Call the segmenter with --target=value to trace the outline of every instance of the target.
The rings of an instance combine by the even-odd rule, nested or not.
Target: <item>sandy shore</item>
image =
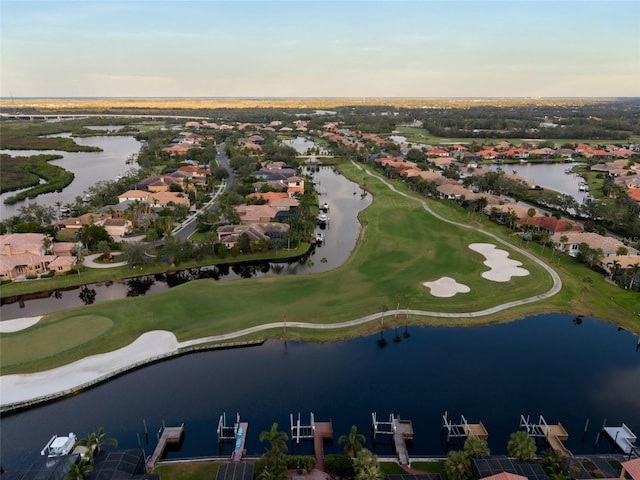
[[[178,347],[178,341],[173,333],[165,331],[151,331],[142,335],[131,344],[115,351],[92,356],[64,366],[41,372],[30,374],[20,374],[0,376],[0,406],[28,401],[65,392],[114,374],[123,369],[148,360],[177,351]],[[16,325],[28,325],[28,319],[16,319]],[[0,325],[9,322],[4,320]]]

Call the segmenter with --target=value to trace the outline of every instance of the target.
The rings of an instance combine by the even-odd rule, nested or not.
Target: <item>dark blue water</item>
[[[640,434],[640,354],[637,336],[602,321],[585,318],[579,326],[571,315],[545,314],[503,324],[472,328],[408,327],[409,338],[404,338],[404,327],[397,330],[402,341],[393,343],[394,330],[385,330],[386,348],[378,347],[379,334],[343,342],[313,344],[270,341],[259,347],[194,353],[140,369],[68,399],[2,418],[1,463],[7,472],[29,466],[53,433],[63,434],[72,431],[82,437],[103,426],[109,436],[117,438],[121,447],[138,447],[138,435],[148,456],[155,446],[155,433],[164,420],[169,426],[185,423],[185,439],[180,451],[169,453],[170,458],[219,455],[216,434],[218,418],[225,411],[230,418],[240,411],[242,421],[248,421],[247,446],[248,454],[260,454],[266,448],[257,438],[276,421],[282,430],[289,432],[289,414],[301,412],[304,421],[313,411],[318,422],[332,420],[336,438],[355,424],[367,437],[366,445],[371,446],[371,411],[386,418],[392,412],[412,420],[416,435],[410,456],[435,456],[444,454],[440,436],[441,416],[446,409],[454,421],[463,413],[470,422],[483,421],[489,432],[489,443],[493,453],[505,453],[509,434],[518,429],[519,415],[544,416],[549,423],[562,422],[569,434],[567,445],[574,453],[592,453],[597,431],[606,417],[608,426],[626,423],[636,434]],[[392,453],[389,445],[376,445],[378,454]],[[295,453],[311,453],[311,444],[304,444]],[[610,452],[610,445],[601,441],[597,451]],[[583,443],[582,436],[586,418],[591,421]],[[149,443],[145,442],[143,418],[148,425]],[[336,441],[326,452],[341,452]],[[227,445],[222,453],[229,456],[232,446]]]

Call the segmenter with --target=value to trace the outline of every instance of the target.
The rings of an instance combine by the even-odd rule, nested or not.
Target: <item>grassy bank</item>
[[[426,211],[415,199],[403,197],[392,191],[377,177],[367,176],[367,187],[375,197],[372,205],[359,216],[364,227],[354,253],[342,267],[328,272],[298,276],[256,278],[223,282],[199,280],[147,297],[127,298],[70,310],[49,315],[34,328],[0,336],[2,374],[42,370],[65,364],[86,356],[123,347],[145,332],[153,330],[168,330],[174,332],[180,341],[221,334],[271,322],[294,321],[328,324],[350,320],[388,310],[385,326],[393,324],[395,307],[433,312],[472,312],[544,293],[552,287],[552,279],[545,269],[514,249],[510,249],[510,257],[521,262],[531,275],[497,283],[483,279],[480,274],[487,270],[484,257],[468,248],[469,243],[497,243],[484,233],[442,222]],[[579,313],[601,317],[638,332],[637,296],[606,283],[601,276],[548,249],[542,251],[540,245],[522,245],[534,253],[553,261],[564,282],[562,291],[549,299],[515,307],[478,318],[462,316],[447,319],[423,316],[395,321],[440,325],[468,325],[510,320],[535,313],[554,311]],[[111,328],[90,338],[75,342],[49,335],[53,347],[45,353],[32,349],[27,358],[16,353],[22,346],[30,344],[41,329],[52,328],[52,324],[83,323],[104,327],[110,320]],[[506,228],[489,223],[484,216],[472,214],[444,203],[428,202],[436,212],[466,225],[474,225],[507,239],[511,238]],[[331,340],[366,333],[379,327],[378,322],[357,327],[335,331],[286,330],[288,337],[312,340]],[[448,298],[433,297],[421,283],[448,276],[470,287],[471,292]],[[366,173],[349,168],[348,172],[361,182]],[[282,330],[278,329],[259,336],[282,336]]]

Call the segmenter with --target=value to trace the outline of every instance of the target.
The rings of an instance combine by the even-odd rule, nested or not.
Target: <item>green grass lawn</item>
[[[162,480],[215,480],[218,469],[222,463],[211,461],[190,461],[188,462],[178,462],[161,465],[154,469],[154,473],[159,475]]]
[[[378,178],[367,175],[367,187],[375,197],[372,205],[360,215],[363,229],[354,253],[343,266],[328,272],[296,276],[275,276],[219,282],[212,280],[197,280],[151,296],[115,300],[47,315],[38,325],[24,331],[0,335],[0,357],[3,374],[37,371],[68,363],[86,356],[123,347],[148,330],[166,330],[174,332],[180,341],[225,333],[271,322],[298,321],[326,324],[340,322],[387,310],[385,326],[393,325],[395,308],[440,312],[472,312],[546,292],[552,285],[552,278],[542,267],[515,250],[502,246],[530,272],[530,276],[513,278],[505,283],[485,280],[479,275],[488,269],[483,265],[484,257],[468,248],[468,244],[478,242],[497,243],[483,233],[442,222],[424,210],[416,200],[394,193]],[[564,289],[552,298],[473,319],[462,316],[453,318],[421,317],[397,320],[419,324],[450,325],[466,325],[508,320],[534,313],[553,311],[592,314],[634,329],[639,323],[632,313],[637,309],[637,295],[607,284],[600,275],[556,254],[553,260],[563,278]],[[87,321],[86,319],[107,319],[113,323],[110,330],[95,338],[68,339],[44,354],[32,349],[18,355],[16,345],[29,345],[44,335],[41,330]],[[488,222],[485,217],[439,202],[429,202],[430,206],[439,213],[467,225],[476,225],[508,240],[510,235],[506,228]],[[379,326],[378,321],[356,328],[328,332],[287,329],[288,338],[327,340],[349,337],[373,331]],[[450,298],[439,298],[431,295],[421,282],[436,280],[443,276],[452,277],[471,288],[471,292]],[[536,245],[522,246],[550,261],[554,252]],[[279,330],[262,332],[252,338],[281,337],[283,332]],[[365,173],[348,168],[361,182]],[[72,328],[66,328],[70,336],[81,335]]]

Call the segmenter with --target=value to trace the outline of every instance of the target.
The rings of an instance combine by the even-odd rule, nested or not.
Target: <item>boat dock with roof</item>
[[[541,414],[537,423],[531,422],[529,415],[525,418],[522,414],[520,417],[520,429],[526,431],[528,435],[536,440],[539,439],[545,439],[546,441],[553,450],[565,456],[572,456],[571,451],[566,448],[563,442],[568,439],[568,434],[560,422],[556,425],[549,425]]]
[[[404,420],[397,416],[390,414],[389,421],[379,421],[375,412],[372,413],[373,438],[376,439],[377,435],[392,435],[393,441],[400,465],[409,467],[410,463],[407,447],[407,442],[413,440],[414,433],[411,420]]]

